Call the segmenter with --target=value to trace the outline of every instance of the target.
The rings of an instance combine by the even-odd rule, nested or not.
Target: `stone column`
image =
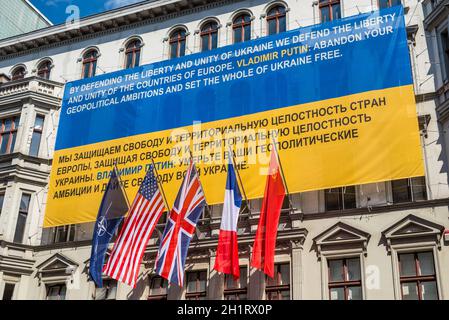
[[[298,240],[292,240],[291,243],[291,269],[292,275],[291,273],[292,300],[301,300],[303,297],[302,289],[303,285],[302,276],[302,250],[303,250],[301,242]]]

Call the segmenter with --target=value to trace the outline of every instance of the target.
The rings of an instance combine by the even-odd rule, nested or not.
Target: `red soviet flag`
[[[279,166],[278,157],[274,147],[272,148],[270,164],[261,213],[260,214],[260,219],[255,239],[251,264],[253,268],[259,269],[272,278],[274,277],[274,254],[276,242],[278,225],[283,202],[286,192]]]

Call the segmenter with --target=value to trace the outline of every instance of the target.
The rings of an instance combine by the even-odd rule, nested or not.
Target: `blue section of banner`
[[[410,61],[403,58],[409,55],[402,5],[372,13],[362,14],[332,22],[302,28],[284,33],[188,56],[182,58],[160,62],[133,69],[119,71],[73,82],[67,84],[63,101],[56,150],[64,149],[141,134],[192,125],[194,121],[209,122],[296,105],[375,90],[412,84]],[[198,76],[209,67],[219,67],[231,63],[233,71],[219,72],[214,75],[220,77],[220,84],[189,88],[202,82],[206,76]],[[242,61],[249,64],[249,58],[256,58],[263,54],[291,49],[292,57],[279,57],[265,63],[241,65]],[[275,44],[288,37],[290,44],[239,56],[244,50],[266,45],[269,41]],[[325,54],[319,60],[287,68],[285,62],[311,54],[312,60],[321,53]],[[90,107],[81,112],[84,101],[73,101],[76,91],[90,87],[82,93],[86,95],[93,94],[98,96],[89,100]],[[161,81],[162,74],[149,76],[154,71],[165,72],[166,84],[144,88],[137,88],[137,84],[153,80]],[[222,75],[237,72],[248,75],[252,68],[254,75],[227,82],[223,81]],[[126,102],[122,102],[123,98],[131,94],[147,93],[152,90],[151,97]],[[278,70],[257,74],[255,69],[264,65],[274,66]],[[299,53],[306,45],[313,46],[324,41],[323,48]],[[180,85],[184,88],[180,92],[166,93],[168,87]],[[120,92],[119,86],[135,85],[133,92]],[[218,60],[205,65],[195,66],[195,62],[205,61],[214,57]],[[187,67],[179,72],[171,68],[183,63]],[[116,81],[121,78],[120,82],[102,87],[103,81]],[[107,96],[107,106],[98,107],[98,103],[102,104],[103,94]],[[330,34],[318,41],[312,38],[325,34],[330,29]],[[373,34],[365,34],[370,31],[369,23],[373,23]],[[193,78],[185,79],[188,72],[194,72]],[[374,28],[375,22],[380,23],[381,28]],[[335,38],[346,43],[335,44]],[[173,81],[177,77],[182,77],[181,81]],[[351,30],[343,31],[351,24]],[[333,34],[333,30],[339,30],[339,34]],[[357,36],[364,38],[355,42]],[[233,57],[226,56],[232,51]],[[337,58],[329,56],[339,54]]]

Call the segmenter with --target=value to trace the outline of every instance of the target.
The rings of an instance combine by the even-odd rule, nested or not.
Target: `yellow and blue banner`
[[[65,90],[51,176],[45,220],[45,227],[94,221],[113,166],[117,164],[127,195],[133,198],[153,159],[169,204],[173,204],[191,153],[198,166],[208,204],[222,204],[230,146],[235,156],[246,194],[251,199],[262,197],[266,172],[268,167],[271,141],[277,144],[289,190],[293,193],[349,185],[377,182],[424,175],[410,60],[402,6],[398,6],[299,29],[180,58],[115,72],[68,83]]]

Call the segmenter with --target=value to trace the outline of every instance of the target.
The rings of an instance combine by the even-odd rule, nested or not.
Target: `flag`
[[[214,269],[221,273],[232,274],[236,280],[240,277],[240,271],[238,251],[237,232],[237,225],[242,199],[241,193],[237,181],[233,164],[229,162],[228,169],[226,186],[221,225]]]
[[[158,221],[165,209],[165,207],[162,195],[158,187],[157,180],[153,172],[153,166],[151,166],[144,179],[139,189],[135,199],[131,207],[130,212],[126,219],[114,246],[109,259],[104,269],[104,273],[108,275],[112,278],[127,284],[132,287],[136,286],[137,279],[141,263],[145,249]]]
[[[252,260],[251,264],[254,268],[259,269],[272,278],[274,277],[274,253],[275,249],[278,225],[283,202],[286,192],[282,177],[280,171],[277,154],[274,146],[273,146],[268,174],[260,218],[253,248]]]
[[[100,206],[94,230],[93,235],[89,272],[91,278],[99,288],[103,288],[102,273],[102,269],[104,264],[106,252],[113,235],[129,209],[125,193],[120,182],[116,168],[114,167]]]
[[[187,254],[191,239],[195,231],[197,223],[206,203],[204,194],[197,171],[192,161],[188,168],[167,222],[161,241],[156,259],[155,269],[157,274],[173,283],[177,284],[182,288],[184,277],[184,267]]]

